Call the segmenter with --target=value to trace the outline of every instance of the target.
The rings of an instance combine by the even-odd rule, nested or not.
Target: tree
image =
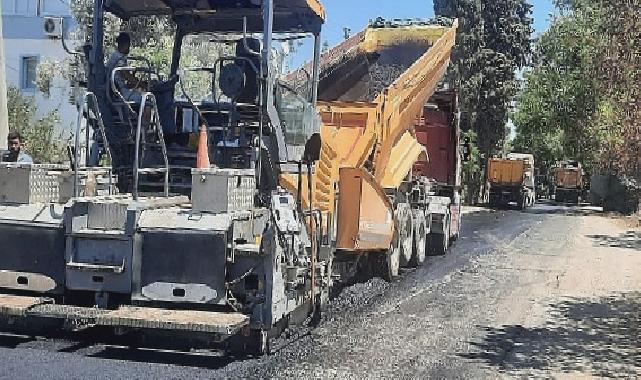
[[[8,110],[9,124],[13,130],[18,131],[23,137],[26,143],[26,149],[33,158],[35,162],[49,163],[54,162],[62,162],[64,159],[64,139],[62,133],[56,133],[56,126],[59,122],[59,118],[57,112],[53,111],[41,118],[35,116],[36,110],[33,98],[22,95],[19,89],[12,87],[8,87]]]
[[[639,104],[641,97],[639,86],[641,75],[641,26],[638,7],[623,0],[566,0],[557,2],[560,16],[556,18],[548,31],[542,35],[537,44],[533,68],[526,74],[525,85],[518,98],[518,106],[514,116],[517,133],[516,145],[551,160],[579,159],[590,172],[605,171],[640,178],[641,138],[638,128],[641,118]]]
[[[532,31],[531,6],[526,0],[503,0],[499,1],[479,0],[434,0],[435,14],[440,16],[455,17],[459,19],[459,30],[457,36],[457,42],[452,58],[452,66],[448,78],[459,91],[461,99],[461,126],[463,130],[475,130],[479,148],[485,156],[497,153],[507,135],[506,130],[509,109],[517,92],[518,84],[515,73],[526,64],[531,52],[531,43],[530,38]]]

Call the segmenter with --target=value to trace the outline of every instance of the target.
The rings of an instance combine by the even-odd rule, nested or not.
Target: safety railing
[[[80,105],[75,135],[74,148],[74,174],[73,193],[75,197],[80,197],[80,173],[82,169],[89,170],[94,172],[101,171],[107,175],[109,180],[109,195],[113,194],[113,171],[111,166],[101,168],[93,165],[90,161],[90,156],[91,130],[89,121],[92,113],[98,127],[97,130],[100,134],[104,151],[109,161],[110,165],[113,163],[113,159],[101,113],[99,109],[96,95],[92,92],[86,92]],[[81,146],[81,138],[84,123],[85,149],[85,161],[83,169],[80,164]],[[99,149],[97,141],[95,148]]]

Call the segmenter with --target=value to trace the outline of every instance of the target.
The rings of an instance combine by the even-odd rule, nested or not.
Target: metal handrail
[[[131,113],[135,114],[135,111],[131,108],[131,104],[136,103],[125,99],[122,93],[116,84],[115,80],[116,76],[119,72],[129,71],[146,73],[155,75],[159,81],[161,76],[150,68],[145,68],[129,66],[125,67],[117,67],[111,72],[110,81],[110,90],[119,97],[120,101],[128,106]],[[113,103],[109,89],[108,88],[107,93],[108,99]]]
[[[165,143],[162,128],[159,124],[160,117],[155,97],[151,92],[147,92],[143,95],[138,116],[135,144],[135,151],[133,171],[134,177],[134,183],[133,196],[134,200],[138,200],[139,195],[138,192],[139,182],[140,158],[139,160],[142,128],[143,119],[148,100],[151,100],[152,108],[152,113],[150,116],[150,123],[154,122],[153,119],[155,119],[155,123],[154,128],[160,143],[165,168],[164,173],[164,196],[169,197],[169,165],[166,146]]]
[[[74,150],[74,196],[79,198],[80,194],[79,184],[80,158],[80,137],[82,126],[83,115],[86,111],[87,118],[84,120],[88,120],[90,111],[94,112],[98,124],[98,128],[102,138],[104,148],[109,160],[113,165],[113,159],[101,113],[99,109],[96,95],[92,92],[88,91],[84,95],[82,103],[79,108],[79,113],[75,135]],[[89,151],[90,131],[87,121],[85,124],[85,168],[89,168]],[[109,177],[109,195],[112,195],[113,182],[112,177],[112,168],[107,168],[107,172]],[[89,105],[91,100],[92,107]]]

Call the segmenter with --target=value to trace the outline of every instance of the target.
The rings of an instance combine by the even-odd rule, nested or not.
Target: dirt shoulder
[[[513,292],[501,301],[503,311],[496,316],[496,322],[487,328],[483,339],[475,342],[470,357],[478,360],[497,374],[513,376],[526,376],[564,378],[601,377],[641,377],[641,243],[641,233],[620,219],[594,215],[581,217],[577,232],[562,245],[550,246],[550,242],[564,241],[558,236],[532,236],[540,239],[542,251],[537,251],[537,246],[525,247],[515,254],[509,256],[510,265],[523,271]]]

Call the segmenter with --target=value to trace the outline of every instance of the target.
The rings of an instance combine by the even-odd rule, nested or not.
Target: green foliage
[[[606,170],[639,177],[639,167],[641,140],[637,129],[641,118],[638,103],[641,98],[641,24],[639,7],[624,0],[564,0],[556,2],[560,13],[548,31],[543,34],[537,44],[534,66],[525,76],[525,85],[518,97],[518,107],[513,117],[517,130],[516,146],[520,149],[531,152],[540,157],[539,163],[552,163],[557,160],[570,158],[582,161],[588,172]]]
[[[8,102],[8,110],[9,124],[13,130],[19,131],[25,140],[26,146],[26,151],[33,157],[35,162],[49,163],[62,161],[64,156],[64,140],[62,134],[56,133],[55,128],[59,121],[57,112],[53,111],[41,118],[36,118],[34,101],[31,97],[23,96],[17,88],[13,87],[9,87],[7,96]]]
[[[115,51],[116,44],[115,40],[119,32],[126,31],[131,35],[132,41],[131,56],[144,57],[150,61],[153,67],[160,74],[167,78],[170,70],[175,32],[175,26],[169,17],[136,17],[126,21],[121,20],[107,13],[104,20],[105,25],[104,42],[106,59]],[[54,77],[59,73],[70,82],[73,91],[79,89],[80,84],[86,80],[84,55],[69,56],[63,62],[51,61],[45,61],[39,66],[37,83],[40,90],[47,97]],[[185,67],[190,66],[212,66],[219,56],[227,54],[231,51],[231,47],[224,44],[212,43],[208,37],[190,36],[184,42],[182,48],[181,65]],[[71,39],[78,41],[82,44],[91,43],[93,18],[93,0],[76,0],[70,3],[72,13],[78,26]],[[185,87],[190,96],[197,98],[207,95],[210,91],[211,80],[209,75],[205,73],[196,73],[185,77]],[[138,66],[138,62],[131,63]]]
[[[531,52],[531,43],[530,38],[532,31],[531,6],[526,0],[502,0],[498,1],[480,0],[434,0],[435,14],[459,18],[459,28],[456,47],[453,53],[449,79],[459,91],[461,102],[461,126],[463,130],[474,130],[477,135],[479,149],[487,156],[502,150],[507,133],[508,112],[518,88],[516,71],[525,65]]]
[[[466,141],[468,138],[470,142],[470,154],[469,161],[463,163],[462,168],[462,181],[467,185],[465,189],[465,202],[471,204],[476,204],[478,201],[481,189],[481,184],[483,177],[483,166],[482,164],[483,158],[477,146],[477,134],[472,130],[461,132],[461,141]]]

